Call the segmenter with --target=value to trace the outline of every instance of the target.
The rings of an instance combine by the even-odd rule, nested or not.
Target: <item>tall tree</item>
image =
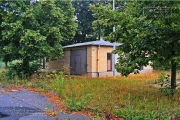
[[[78,25],[78,29],[77,27],[76,33],[73,39],[68,41],[66,41],[65,40],[64,45],[76,43],[83,42],[91,41],[94,40],[99,39],[98,37],[100,33],[100,30],[99,32],[100,24],[97,30],[95,31],[93,30],[92,23],[95,19],[92,15],[92,11],[89,8],[89,6],[93,4],[97,6],[99,6],[101,4],[107,4],[109,3],[108,0],[93,0],[81,1],[73,0],[73,6],[75,9],[74,15],[77,23]]]
[[[94,40],[96,39],[94,35],[93,37],[92,21],[93,23],[94,17],[92,15],[92,11],[90,11],[89,6],[89,5],[94,2],[92,1],[79,1],[73,0],[73,6],[75,9],[74,15],[77,23],[78,25],[78,29],[77,27],[76,33],[73,39],[64,43],[65,44],[71,44],[75,43],[84,42],[88,41],[92,39]],[[91,37],[86,37],[89,35],[91,35]]]
[[[75,33],[76,25],[74,21],[73,13],[73,9],[70,1],[45,1],[41,0],[34,2],[26,0],[19,0],[17,1],[9,1],[1,5],[3,6],[2,11],[6,13],[3,17],[3,21],[1,25],[3,29],[2,32],[2,39],[0,40],[1,44],[1,53],[3,53],[3,58],[5,58],[8,54],[10,58],[8,60],[12,61],[13,60],[23,60],[22,65],[24,74],[27,74],[31,72],[33,73],[29,63],[44,57],[53,59],[57,59],[61,57],[63,52],[61,44],[63,41],[69,39],[73,37]],[[67,7],[61,7],[65,5]],[[66,12],[66,8],[68,8],[67,10]],[[52,55],[53,52],[53,57]]]
[[[3,16],[6,14],[4,10],[2,9],[4,9],[4,5],[6,4],[5,0],[1,0],[3,1],[0,1],[0,6],[1,4],[0,9],[0,25],[2,24],[3,20]],[[0,57],[1,58],[3,62],[5,62],[7,68],[7,64],[9,60],[10,62],[10,55],[8,54],[4,55],[6,54],[3,52],[1,52]],[[0,28],[0,39],[2,39],[2,31],[3,29],[1,25]],[[8,42],[3,42],[2,44],[2,41],[0,46],[1,48],[0,49],[2,49],[3,44],[6,45],[7,43]]]
[[[129,1],[124,4],[121,10],[117,10],[113,11],[103,6],[98,7],[100,8],[95,8],[95,6],[90,6],[94,14],[101,23],[102,26],[115,25],[116,27],[116,31],[109,34],[105,39],[118,42],[124,44],[117,48],[115,52],[119,55],[118,64],[117,62],[116,67],[117,71],[126,76],[133,72],[138,73],[142,66],[148,65],[150,61],[154,61],[158,62],[162,64],[166,64],[167,62],[171,62],[171,88],[174,89],[176,88],[176,70],[177,66],[180,62],[180,21],[179,22],[180,16],[180,2],[170,1],[172,2],[166,1],[161,2],[157,1],[155,2],[141,1]],[[104,12],[96,12],[99,10]]]

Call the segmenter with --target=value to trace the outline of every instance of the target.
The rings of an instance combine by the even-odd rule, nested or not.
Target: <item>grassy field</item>
[[[169,118],[173,113],[180,118],[180,91],[176,92],[173,97],[168,97],[159,91],[159,88],[155,87],[153,83],[157,82],[157,79],[161,71],[156,72],[136,75],[131,75],[128,77],[121,77],[121,76],[113,78],[109,77],[99,78],[90,78],[86,76],[76,77],[78,76],[66,76],[61,73],[57,73],[51,74],[44,76],[45,75],[39,76],[34,76],[29,80],[17,80],[11,83],[16,83],[16,85],[22,85],[26,87],[38,88],[38,91],[41,92],[48,90],[54,91],[58,97],[60,103],[66,108],[71,111],[79,111],[83,109],[93,111],[95,119],[103,119],[107,118],[112,115],[115,115],[121,118],[128,120],[133,119],[131,120],[149,119],[147,120],[156,119],[169,120]],[[177,77],[180,77],[179,73]]]

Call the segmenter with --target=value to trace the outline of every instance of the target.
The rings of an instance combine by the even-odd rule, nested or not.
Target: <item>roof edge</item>
[[[88,46],[92,45],[97,46],[114,46],[114,43],[112,43],[108,41],[100,40],[96,40],[98,41],[92,41],[80,43],[70,44],[72,45],[63,46],[63,48],[70,48],[75,47]],[[115,45],[116,47],[121,45],[123,44],[117,43],[115,43]]]

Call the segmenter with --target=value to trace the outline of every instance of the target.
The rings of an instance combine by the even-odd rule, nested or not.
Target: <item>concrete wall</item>
[[[112,53],[113,49],[113,47],[110,47],[100,46],[99,51],[99,56],[98,54],[99,62],[99,71],[97,72],[107,72],[107,53]],[[113,65],[113,61],[112,59],[112,63]]]
[[[88,56],[87,54],[87,61],[88,59],[87,63],[88,65],[87,69],[88,69],[87,71],[88,75],[92,76],[93,77],[106,76],[110,76],[108,75],[112,76],[113,74],[113,69],[114,67],[113,63],[113,59],[112,62],[112,67],[113,65],[112,71],[107,71],[107,53],[111,53],[113,49],[113,47],[103,46],[88,46],[87,52]]]
[[[97,46],[87,46],[87,75],[91,76],[92,78],[92,76],[97,77]]]
[[[96,51],[95,53],[96,50],[94,49],[97,49],[92,46],[87,46],[87,73],[96,72],[96,67],[95,69],[96,63]]]
[[[46,69],[40,71],[51,72],[54,70],[59,71],[64,71],[68,74],[70,74],[70,56],[71,50],[75,50],[85,48],[87,48],[87,54],[88,56],[89,54],[88,50],[89,51],[90,51],[89,49],[91,48],[89,47],[78,47],[74,48],[68,48],[64,49],[64,56],[58,60],[52,61],[47,61],[46,64]],[[87,59],[87,66],[88,64],[91,68],[92,63],[91,65],[91,59]]]
[[[140,71],[140,73],[152,72],[153,70],[153,68],[149,65],[145,66],[143,66],[143,70]]]

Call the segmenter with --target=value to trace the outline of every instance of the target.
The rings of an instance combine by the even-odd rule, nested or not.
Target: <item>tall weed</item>
[[[72,91],[69,99],[67,96],[65,104],[68,109],[72,111],[78,111],[82,109],[86,109],[86,105],[89,100],[89,97],[87,93],[84,93],[81,97],[80,96],[77,100],[74,93]]]
[[[56,73],[56,71],[53,71],[53,73],[46,76],[48,77],[52,79],[53,79],[51,86],[52,88],[57,94],[62,95],[63,95],[64,83],[65,76],[63,72]]]
[[[158,80],[158,84],[160,85],[160,89],[159,90],[164,94],[169,97],[172,97],[177,90],[175,89],[171,89],[171,84],[170,75],[165,75],[167,74],[163,72],[159,75]],[[176,85],[177,89],[179,87],[177,83]]]

